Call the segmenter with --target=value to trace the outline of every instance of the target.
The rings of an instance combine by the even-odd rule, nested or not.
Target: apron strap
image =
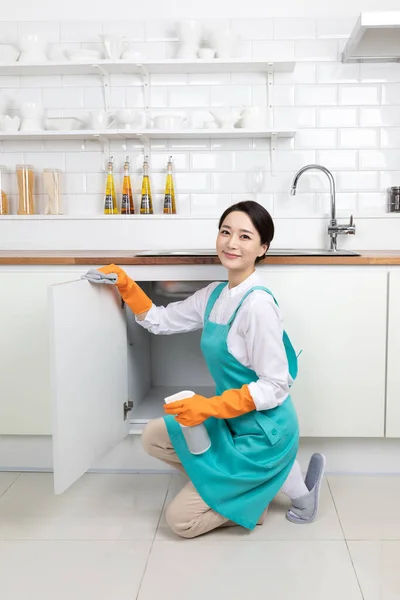
[[[204,316],[204,323],[208,321],[210,315],[215,303],[220,295],[224,287],[226,287],[227,283],[228,282],[223,282],[219,284],[218,284],[211,294],[208,300]]]
[[[290,375],[293,380],[297,377],[298,371],[298,362],[297,360],[298,356],[295,351],[293,346],[285,330],[283,333],[283,342],[288,362],[289,370]],[[237,313],[245,300],[249,294],[255,290],[262,290],[266,292],[271,295],[276,305],[279,306],[277,301],[272,293],[268,288],[261,286],[255,286],[246,292],[242,298],[237,308],[236,308],[228,322],[228,326],[230,326],[235,318]]]

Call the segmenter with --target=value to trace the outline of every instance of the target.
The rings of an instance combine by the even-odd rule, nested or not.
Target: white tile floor
[[[246,597],[257,598],[308,600],[400,600],[400,477],[357,477],[329,476],[324,485],[319,519],[307,527],[294,525],[284,519],[286,500],[279,497],[270,508],[265,524],[251,533],[239,528],[225,528],[194,540],[178,539],[168,530],[163,513],[167,504],[186,480],[181,475],[87,475],[62,496],[53,496],[51,474],[0,473],[0,600],[156,600],[159,596],[163,600],[242,600]]]

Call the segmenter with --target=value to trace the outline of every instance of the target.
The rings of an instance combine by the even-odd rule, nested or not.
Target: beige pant
[[[202,499],[191,482],[188,482],[167,507],[166,520],[172,531],[179,536],[187,538],[193,538],[208,532],[218,527],[235,525],[235,524],[211,509]],[[145,450],[148,454],[185,473],[184,469],[173,447],[168,434],[164,419],[160,418],[148,423],[142,435],[142,443]],[[263,523],[265,516],[265,512],[260,519],[259,524]]]

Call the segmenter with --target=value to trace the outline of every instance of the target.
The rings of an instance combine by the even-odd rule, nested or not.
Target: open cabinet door
[[[94,462],[113,448],[128,433],[127,422],[124,418],[124,405],[128,400],[127,349],[126,318],[118,291],[112,285],[94,284],[82,280],[50,286],[49,291],[49,307],[51,390],[53,409],[53,457],[55,494],[61,494],[92,466]]]

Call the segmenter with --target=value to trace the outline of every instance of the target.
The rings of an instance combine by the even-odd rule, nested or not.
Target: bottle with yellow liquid
[[[167,173],[165,190],[164,203],[164,208],[163,210],[164,214],[176,214],[176,207],[174,185],[173,181],[172,164],[172,156],[170,156],[167,165]]]
[[[118,214],[116,198],[115,186],[113,170],[113,157],[110,157],[108,164],[108,168],[107,177],[105,197],[104,208],[104,214]]]
[[[124,174],[122,190],[121,214],[134,214],[135,212],[133,198],[131,182],[129,171],[130,169],[130,164],[129,157],[126,157],[126,160],[124,164]]]
[[[148,156],[146,156],[143,165],[143,171],[142,188],[141,195],[140,214],[153,214],[153,207],[151,189],[149,175]]]

